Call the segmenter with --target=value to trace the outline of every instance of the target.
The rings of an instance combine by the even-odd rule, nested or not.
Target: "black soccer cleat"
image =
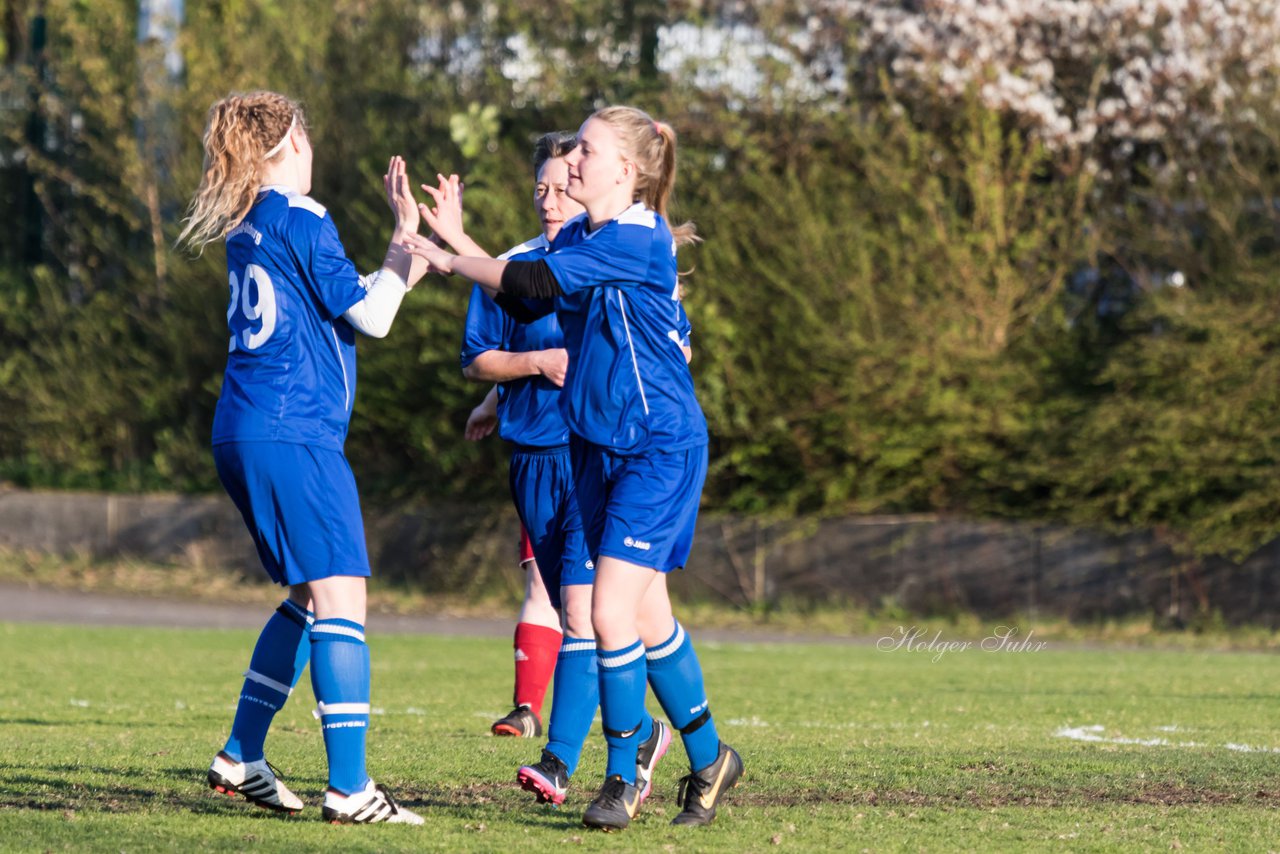
[[[542,725],[538,715],[527,706],[523,705],[516,707],[505,716],[492,724],[491,731],[493,735],[498,736],[533,738],[541,736],[542,732]]]
[[[619,775],[612,775],[606,779],[600,791],[584,813],[582,822],[585,826],[600,829],[607,832],[626,828],[638,810],[641,801],[640,790],[636,785],[628,783]]]
[[[743,763],[738,753],[721,741],[717,759],[709,765],[682,778],[676,803],[684,808],[673,820],[671,824],[696,826],[710,824],[715,818],[717,806],[724,793],[736,785],[743,771]]]
[[[564,802],[569,783],[569,775],[567,767],[560,758],[544,749],[540,760],[537,764],[523,766],[518,770],[517,779],[523,789],[535,794],[538,803],[550,803],[558,806]]]

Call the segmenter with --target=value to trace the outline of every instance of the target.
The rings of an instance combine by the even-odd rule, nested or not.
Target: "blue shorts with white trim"
[[[670,452],[648,452],[637,455],[619,455],[574,435],[569,443],[580,511],[588,549],[595,559],[608,556],[663,572],[683,568],[691,551],[702,489],[707,475],[708,451],[706,444]]]
[[[294,585],[334,576],[370,576],[364,529],[354,477],[343,452],[284,442],[234,442],[215,445],[213,451],[218,475],[250,531],[265,571],[279,585]]]

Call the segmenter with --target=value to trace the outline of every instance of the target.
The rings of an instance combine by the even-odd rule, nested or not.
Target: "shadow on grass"
[[[203,769],[156,768],[152,769],[0,762],[0,810],[10,809],[113,814],[175,812],[285,821],[291,817],[251,805],[241,798],[216,793],[207,787]],[[472,784],[448,789],[396,787],[397,800],[409,809],[451,818],[461,823],[494,821],[500,812],[505,819],[537,829],[567,830],[580,827],[581,808],[562,810],[534,807],[513,784]],[[309,803],[301,818],[319,816],[318,806],[326,781],[310,776],[290,778],[294,789]],[[155,781],[158,785],[147,788],[146,781]]]
[[[1091,786],[1054,789],[1032,789],[1013,787],[949,793],[931,793],[912,790],[886,789],[840,793],[825,791],[799,791],[785,795],[750,792],[736,792],[728,796],[728,803],[743,806],[794,808],[808,806],[837,805],[877,807],[968,808],[987,809],[1012,806],[1059,807],[1113,804],[1173,806],[1210,805],[1250,805],[1274,808],[1280,805],[1280,790],[1244,792],[1210,789],[1169,782],[1155,782],[1141,786],[1118,785],[1114,788]]]
[[[1280,808],[1280,787],[1236,787],[1208,782],[1198,783],[1170,775],[1158,780],[1116,780],[1111,784],[1029,783],[1025,780],[956,779],[951,791],[927,790],[898,786],[854,787],[813,786],[782,791],[761,791],[747,782],[728,796],[730,805],[785,809],[831,805],[895,808],[987,809],[1012,806],[1059,807],[1116,804],[1167,806],[1212,806],[1229,805]],[[248,806],[242,799],[216,794],[207,788],[203,769],[106,767],[64,764],[46,765],[0,761],[0,808],[111,813],[189,812],[194,814],[278,818],[278,814]],[[585,795],[558,809],[533,804],[531,798],[511,783],[484,782],[449,787],[400,784],[393,787],[399,801],[408,808],[468,824],[500,820],[534,829],[566,832],[580,827],[581,815],[586,806]],[[310,804],[305,814],[318,815],[318,801],[326,781],[315,775],[290,778],[290,784]],[[1000,769],[987,762],[955,766],[964,776],[983,777]],[[658,819],[675,807],[656,793],[645,812]]]
[[[57,720],[22,718],[0,718],[0,726],[10,725],[19,726],[32,726],[52,728],[71,728],[89,726],[101,726],[116,729],[141,729],[145,728],[172,729],[175,725],[158,722],[149,722],[145,720],[95,719],[82,718],[63,720]]]

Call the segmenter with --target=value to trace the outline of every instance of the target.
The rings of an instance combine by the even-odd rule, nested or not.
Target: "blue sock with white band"
[[[316,714],[321,721],[329,769],[328,785],[346,796],[364,788],[368,781],[365,760],[365,751],[370,709],[370,664],[363,626],[356,622],[340,619],[317,620],[312,630],[311,677],[317,704]]]
[[[677,620],[671,636],[661,644],[646,649],[647,673],[649,684],[674,728],[680,731],[691,769],[696,771],[708,766],[718,758],[720,741],[716,727],[711,717],[705,691],[702,671],[690,638]]]
[[[634,644],[618,650],[598,649],[599,685],[602,722],[608,747],[606,777],[618,775],[630,784],[635,784],[635,771],[638,744],[650,736],[652,731],[652,718],[645,708],[646,674],[644,647],[638,639]]]
[[[570,775],[574,772],[581,756],[581,751],[599,704],[599,682],[596,643],[593,638],[582,639],[565,635],[555,665],[551,714],[549,722],[547,750],[564,762]]]
[[[264,626],[253,652],[239,699],[230,734],[223,751],[232,758],[241,761],[254,761],[263,759],[265,738],[275,715],[284,705],[308,661],[311,651],[308,635],[315,615],[290,600],[285,600]]]

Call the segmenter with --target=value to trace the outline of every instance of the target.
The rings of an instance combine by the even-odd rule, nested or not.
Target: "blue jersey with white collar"
[[[562,410],[571,431],[596,445],[621,454],[680,450],[708,443],[706,420],[696,399],[692,377],[680,345],[688,343],[688,327],[679,298],[674,240],[666,221],[639,202],[593,232],[584,213],[565,224],[545,259],[563,293],[554,302],[569,354],[569,366],[562,398]]]
[[[499,384],[499,434],[503,439],[520,445],[543,447],[563,446],[568,442],[568,429],[560,412],[560,388],[543,376],[530,376]],[[555,315],[550,313],[532,324],[516,323],[476,284],[470,298],[461,353],[461,364],[465,369],[483,352],[497,350],[515,353],[564,348],[564,339]],[[500,260],[534,261],[544,258],[549,250],[548,242],[542,235],[517,246],[500,256]]]
[[[279,441],[342,450],[356,392],[355,330],[341,315],[366,295],[355,267],[346,255],[331,217],[323,206],[308,197],[281,187],[266,187],[242,222],[226,236],[227,262],[231,293],[227,316],[230,337],[227,366],[213,424],[213,444],[237,441]]]

